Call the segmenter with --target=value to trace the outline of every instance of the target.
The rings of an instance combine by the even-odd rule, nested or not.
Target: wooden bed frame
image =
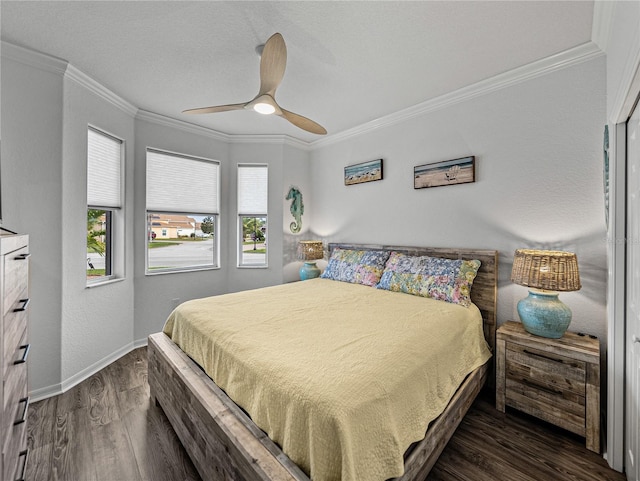
[[[148,353],[149,359],[149,381],[151,397],[164,411],[202,478],[207,481],[310,481],[308,476],[291,461],[251,420],[206,374],[203,370],[163,333],[149,335]],[[450,401],[444,412],[429,425],[424,439],[411,447],[405,454],[405,473],[393,481],[423,481],[488,378],[492,379],[492,360],[469,374]],[[414,255],[425,255],[455,259],[479,259],[482,263],[472,289],[472,299],[482,312],[485,338],[493,351],[495,346],[498,262],[497,250],[485,250],[407,247],[354,244],[330,244],[330,250],[336,247],[358,249],[392,250]]]

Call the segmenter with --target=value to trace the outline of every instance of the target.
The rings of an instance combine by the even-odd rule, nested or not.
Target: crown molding
[[[415,117],[439,110],[474,98],[597,58],[605,54],[596,43],[592,41],[448,93],[344,131],[316,140],[308,142],[285,135],[260,135],[228,134],[148,111],[139,109],[65,61],[58,58],[2,41],[2,56],[40,69],[60,74],[80,84],[135,118],[214,139],[231,144],[240,143],[252,143],[283,144],[308,151],[340,142],[375,130],[404,122]],[[604,25],[609,24],[614,8],[603,4],[598,9],[598,18],[597,37],[608,37],[608,29]],[[610,2],[595,2],[606,4]]]
[[[0,43],[0,53],[2,57],[45,71],[60,75],[64,74],[69,64],[65,60],[24,47],[20,46],[4,41]]]
[[[129,115],[134,116],[138,110],[135,106],[102,85],[66,61],[62,59],[27,48],[12,44],[8,42],[2,41],[1,46],[1,53],[2,57],[16,61],[25,65],[62,76],[66,79],[74,81],[115,106]]]
[[[595,43],[590,41],[584,44],[481,81],[415,105],[348,130],[337,133],[325,138],[314,141],[310,144],[312,149],[326,146],[382,128],[401,123],[418,116],[446,108],[456,104],[554,72],[600,57],[605,54]]]
[[[206,137],[223,142],[230,142],[230,135],[194,124],[172,118],[164,115],[141,109],[138,109],[136,116],[137,119],[164,126],[176,129],[181,131]]]
[[[136,118],[142,120],[172,128],[185,132],[202,136],[230,144],[247,144],[252,143],[289,145],[300,149],[309,150],[309,143],[286,135],[270,134],[256,134],[252,135],[238,134],[228,134],[156,113],[140,109],[137,110]]]
[[[610,39],[610,32],[616,5],[616,2],[610,1],[596,0],[594,3],[594,8],[591,39],[595,44],[599,46],[602,51],[606,52],[608,48],[608,44]]]
[[[230,135],[230,143],[240,143],[244,144],[251,143],[274,144],[280,144],[294,147],[305,150],[310,150],[310,143],[284,134],[258,134],[252,135],[236,134],[234,135]]]
[[[65,78],[73,81],[110,103],[132,117],[134,117],[138,111],[138,108],[84,73],[71,64],[68,64],[65,74],[64,73]]]

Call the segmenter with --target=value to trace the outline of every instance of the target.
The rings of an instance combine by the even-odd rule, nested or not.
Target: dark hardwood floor
[[[147,376],[146,348],[140,348],[128,354],[64,394],[31,405],[28,420],[28,442],[30,451],[26,480],[31,481],[202,481],[198,475],[161,409],[150,403]],[[482,397],[476,401],[449,443],[429,476],[428,481],[625,481],[625,476],[608,468],[602,457],[587,450],[581,438],[514,411],[508,411],[506,415],[495,410],[491,399]]]

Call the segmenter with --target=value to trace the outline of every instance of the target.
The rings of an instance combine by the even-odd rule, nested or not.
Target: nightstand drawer
[[[600,452],[599,351],[599,342],[596,338],[567,331],[561,339],[539,337],[525,331],[521,323],[507,321],[496,331],[496,408],[504,413],[507,406],[534,416],[585,437],[587,448],[596,452]]]
[[[540,350],[512,342],[506,342],[506,372],[507,378],[515,379],[551,392],[561,393],[568,391],[583,396],[585,392],[586,368],[586,363],[565,357],[561,355]]]
[[[545,387],[541,387],[526,381],[519,381],[507,378],[506,383],[506,404],[519,410],[564,428],[581,436],[585,436],[585,424],[586,402],[585,397],[569,392],[552,391]]]

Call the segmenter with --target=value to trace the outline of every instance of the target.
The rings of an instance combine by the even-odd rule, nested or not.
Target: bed
[[[162,407],[203,479],[210,480],[270,480],[309,481],[309,461],[293,449],[300,443],[282,436],[268,421],[277,415],[252,406],[247,393],[233,387],[228,378],[234,376],[242,383],[254,386],[268,400],[270,390],[275,392],[283,382],[293,383],[279,374],[292,368],[276,359],[267,374],[237,374],[236,364],[262,363],[261,349],[271,350],[266,339],[267,331],[278,330],[278,324],[259,323],[247,324],[244,330],[218,320],[217,335],[219,339],[230,339],[232,353],[241,353],[228,358],[218,357],[223,348],[216,343],[210,354],[200,353],[209,342],[189,345],[179,329],[173,326],[174,318],[197,319],[203,307],[209,311],[216,309],[219,318],[224,318],[225,309],[233,309],[234,302],[243,297],[228,296],[188,303],[177,313],[173,313],[164,329],[173,339],[163,332],[149,336],[149,380],[152,398]],[[404,451],[408,438],[413,442],[400,458],[401,468],[393,467],[395,476],[385,476],[379,479],[393,478],[399,481],[415,481],[424,479],[464,415],[489,376],[491,363],[485,356],[471,372],[456,379],[453,389],[436,388],[438,392],[446,390],[443,410],[419,428],[420,435],[416,436],[416,427],[409,433],[394,433]],[[386,251],[413,256],[429,256],[450,259],[476,259],[482,261],[470,293],[473,304],[469,309],[477,311],[482,324],[477,323],[490,348],[494,348],[496,316],[497,252],[492,250],[446,249],[344,244],[331,244],[330,250]],[[267,294],[278,304],[277,296],[287,295],[296,298],[309,298],[308,289],[313,288],[317,294],[319,305],[307,300],[311,311],[331,311],[324,296],[336,296],[336,285],[342,285],[343,297],[359,299],[361,295],[383,297],[382,305],[394,305],[394,309],[404,303],[419,302],[414,296],[393,292],[377,291],[374,287],[356,286],[329,280],[318,279],[288,286],[277,286],[256,291],[253,296]],[[311,479],[373,479],[369,472],[362,478],[359,473],[367,469],[370,461],[359,459],[376,449],[362,449],[352,461],[342,461],[342,472],[319,475]],[[306,309],[303,301],[288,305],[283,318],[289,323],[299,322]],[[325,384],[326,398],[340,401],[340,379]],[[320,397],[323,385],[307,374],[309,381],[301,384],[315,397]],[[395,354],[404,367],[414,361],[404,359],[408,345],[400,338],[392,343],[404,347]],[[359,308],[365,318],[374,319],[366,310],[372,300],[367,296]],[[218,365],[231,365],[229,372],[209,366],[209,358],[216,358]],[[292,348],[295,358],[298,342],[282,342],[282,353]],[[346,416],[356,424],[358,412],[367,410],[364,404]],[[277,311],[270,311],[266,300],[263,309],[268,319],[277,318]],[[357,370],[350,380],[346,374],[348,387],[356,383],[362,373]],[[335,356],[325,362],[329,370],[348,364],[335,364]],[[339,355],[353,343],[365,341],[358,339],[338,346]],[[322,446],[333,445],[333,441],[323,442],[324,437],[317,437],[312,440]],[[370,324],[362,324],[358,329],[376,330],[374,320]],[[262,340],[243,351],[245,345],[237,342],[252,343],[252,337]],[[368,435],[365,428],[365,434],[360,433],[356,447],[364,443]],[[296,393],[300,406],[306,406],[305,394]],[[208,370],[227,392],[223,391],[203,370]],[[228,396],[226,392],[252,414],[254,420]],[[297,459],[302,469],[283,453],[283,449]],[[351,452],[343,450],[333,457],[348,457]],[[421,298],[444,307],[448,303]],[[337,316],[336,312],[324,312],[329,317],[322,322]],[[302,329],[314,329],[312,322],[302,326]],[[313,333],[313,339],[322,337],[322,332]],[[376,362],[372,361],[365,363],[367,370]],[[366,332],[366,344],[370,344],[370,333]],[[307,419],[308,412],[301,410],[303,419]],[[333,421],[316,424],[322,428]],[[384,458],[387,451],[373,456]],[[430,383],[422,380],[416,388]],[[185,353],[177,344],[182,344],[189,353]],[[395,414],[395,406],[385,399],[391,408]],[[271,439],[257,424],[270,433]],[[428,336],[419,342],[430,342]],[[370,383],[357,388],[364,390]],[[195,325],[209,325],[193,321]],[[364,363],[352,362],[358,367]],[[272,321],[283,323],[282,318]],[[268,326],[260,333],[263,324]],[[404,399],[404,394],[394,397]],[[378,352],[379,345],[371,352]],[[409,331],[412,337],[419,335]],[[394,352],[384,354],[393,357]],[[349,468],[357,470],[349,474]]]

